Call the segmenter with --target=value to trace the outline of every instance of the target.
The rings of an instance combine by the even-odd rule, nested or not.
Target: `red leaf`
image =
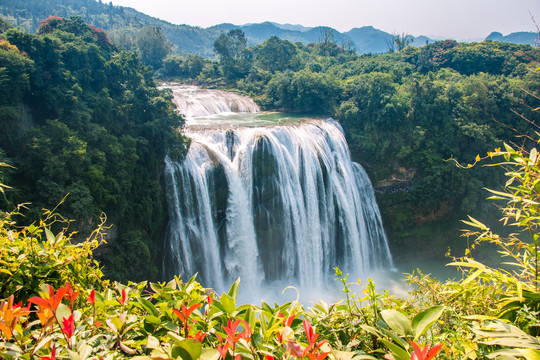
[[[66,292],[65,297],[70,301],[71,309],[73,309],[73,306],[74,302],[78,296],[79,292],[74,292],[72,287],[70,283],[68,281],[65,286],[66,290]]]
[[[93,288],[90,293],[90,295],[87,299],[90,304],[95,305],[95,291]]]
[[[427,355],[426,360],[430,360],[434,358],[436,354],[440,351],[443,346],[442,344],[438,344],[430,349]]]
[[[188,308],[186,308],[182,303],[182,311],[186,319],[189,317],[194,310],[201,306],[201,304],[200,303],[192,305]]]
[[[52,304],[53,308],[52,308],[55,312],[58,307],[61,301],[64,297],[67,292],[67,288],[65,287],[61,287],[63,288],[59,288],[57,292],[54,296],[50,296],[50,299],[52,299]],[[53,294],[54,294],[54,290],[51,285],[50,288],[50,295]]]
[[[29,303],[33,303],[40,306],[51,309],[50,308],[50,305],[48,301],[47,300],[40,297],[33,297],[29,299],[28,300]]]
[[[74,322],[74,318],[72,313],[67,319],[64,317],[63,316],[62,322],[63,328],[62,326],[62,331],[69,339],[73,334],[75,329]]]
[[[289,351],[291,355],[299,358],[303,357],[304,354],[303,353],[301,347],[298,343],[294,342],[287,342],[286,347],[288,351]]]
[[[121,298],[119,300],[120,303],[123,307],[125,305],[126,299],[126,293],[125,289],[122,289],[121,296]]]
[[[173,311],[177,316],[178,317],[179,317],[181,321],[185,323],[186,321],[186,320],[183,314],[180,310],[177,309],[173,309]]]
[[[310,323],[306,320],[305,321],[304,319],[303,324],[307,339],[310,345],[313,345],[315,342],[318,336],[319,335],[315,333]]]

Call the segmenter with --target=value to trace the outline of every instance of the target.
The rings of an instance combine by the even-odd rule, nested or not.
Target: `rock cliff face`
[[[416,173],[416,169],[401,167],[396,167],[391,175],[387,178],[380,181],[376,184],[376,188],[380,189],[389,188],[409,183],[412,181]]]

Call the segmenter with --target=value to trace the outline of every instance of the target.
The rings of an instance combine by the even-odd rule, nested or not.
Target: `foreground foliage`
[[[345,300],[332,304],[318,303],[307,309],[295,301],[283,304],[237,304],[237,296],[241,280],[236,281],[228,292],[218,295],[213,290],[204,288],[193,278],[185,281],[176,278],[167,283],[132,283],[125,285],[103,281],[98,266],[90,257],[97,241],[95,237],[82,244],[72,245],[65,230],[55,234],[49,229],[57,218],[49,213],[40,224],[17,229],[11,219],[12,214],[1,215],[2,264],[17,263],[30,272],[31,285],[21,280],[14,267],[3,267],[2,295],[5,299],[0,305],[0,347],[3,358],[142,359],[310,359],[392,359],[397,360],[430,359],[536,359],[540,356],[538,268],[538,236],[540,193],[540,156],[535,148],[517,150],[506,144],[504,150],[498,149],[485,157],[505,159],[497,165],[506,167],[508,180],[505,191],[493,191],[495,199],[504,199],[503,222],[530,237],[512,234],[508,237],[498,236],[480,222],[472,218],[464,223],[479,230],[465,234],[474,239],[467,255],[448,264],[463,268],[463,278],[442,283],[420,273],[409,278],[412,289],[407,298],[398,298],[385,292],[379,293],[371,279],[363,288],[361,296],[353,292],[359,283],[349,283],[346,275],[336,268],[337,281],[342,282]],[[501,255],[510,259],[505,268],[491,268],[475,260],[472,255],[483,242],[492,243],[500,249]],[[37,249],[21,257],[20,247]],[[66,250],[58,253],[58,243]]]

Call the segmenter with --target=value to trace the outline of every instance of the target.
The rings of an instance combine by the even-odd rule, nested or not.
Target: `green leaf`
[[[439,319],[442,314],[444,310],[444,306],[437,305],[429,308],[419,313],[413,318],[412,323],[412,328],[415,341],[423,334],[426,329],[430,327]]]
[[[162,289],[160,285],[155,283],[150,283],[149,285],[153,292],[157,294],[160,294]]]
[[[23,353],[23,352],[20,347],[15,344],[7,342],[0,342],[0,348],[5,348],[17,353]]]
[[[176,358],[181,357],[182,360],[195,360],[199,359],[202,353],[202,343],[198,342],[193,339],[184,339],[183,341],[175,343],[171,350],[171,357]]]
[[[218,360],[220,356],[219,352],[215,349],[209,348],[203,348],[202,351],[200,358],[202,360]]]
[[[253,305],[250,305],[246,311],[244,317],[244,319],[252,329],[254,329],[256,322],[256,315],[254,310],[253,309]]]
[[[359,326],[365,331],[374,335],[378,337],[382,337],[382,334],[380,330],[372,326],[364,324],[363,324]]]
[[[233,298],[235,303],[236,303],[239,289],[240,279],[239,277],[231,286],[231,287],[229,290],[228,295]]]
[[[72,360],[81,360],[81,359],[80,355],[76,352],[68,349],[69,357]]]
[[[48,344],[49,342],[55,338],[55,335],[50,335],[41,339],[37,345],[35,346],[34,351],[36,352],[41,349],[44,345]]]
[[[149,335],[147,341],[147,348],[150,349],[156,349],[160,347],[160,344],[159,340],[151,335]]]
[[[178,325],[173,323],[169,321],[166,322],[162,324],[164,328],[173,332],[178,332],[179,330],[179,329]]]
[[[148,312],[154,316],[157,317],[159,317],[159,313],[158,311],[152,303],[146,299],[142,298],[137,298],[137,299],[144,308]]]
[[[332,352],[335,357],[336,360],[352,360],[353,358],[356,360],[376,360],[378,359],[370,355],[359,355],[353,352],[347,351],[339,351],[335,350]]]
[[[540,352],[539,350],[531,349],[516,349],[528,360],[540,360]]]
[[[381,342],[386,346],[387,346],[390,351],[396,360],[410,360],[410,354],[404,349],[384,339],[380,339]]]
[[[153,325],[160,325],[161,323],[161,319],[158,317],[151,315],[149,315],[144,318],[145,321]]]
[[[52,244],[54,244],[56,241],[56,239],[53,233],[47,228],[45,228],[45,232],[47,240]]]
[[[220,298],[219,302],[216,301],[216,305],[222,309],[220,310],[222,310],[228,314],[232,314],[235,310],[236,309],[235,300],[234,298],[227,294],[223,293],[221,297]],[[218,305],[222,304],[221,305],[221,306]]]
[[[377,360],[379,359],[370,355],[358,355],[354,353],[351,354],[356,355],[354,358],[354,360]],[[344,357],[341,357],[341,355],[337,353],[344,353],[340,351],[334,351],[334,353],[336,353],[336,360],[348,360],[353,358]],[[349,355],[344,355],[347,356]]]
[[[395,332],[400,336],[406,336],[412,334],[412,329],[410,320],[406,316],[400,312],[394,309],[390,309],[381,311],[381,316],[391,329]]]
[[[114,323],[113,323],[112,319],[109,318],[105,321],[106,323],[112,331],[112,332],[117,334],[118,333],[118,329]]]
[[[71,313],[71,312],[70,308],[66,305],[62,303],[60,303],[56,311],[56,315],[57,319],[61,322],[63,318],[69,319],[68,318],[70,317]]]
[[[122,342],[119,343],[120,350],[126,354],[131,355],[135,354],[135,350],[134,350],[130,348]]]
[[[88,358],[92,355],[93,349],[93,347],[89,345],[85,344],[84,344],[79,347],[79,354],[81,355],[81,359],[84,360]]]

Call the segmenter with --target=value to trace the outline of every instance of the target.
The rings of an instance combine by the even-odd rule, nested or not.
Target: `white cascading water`
[[[351,161],[349,150],[340,125],[332,120],[310,120],[285,125],[203,129],[187,126],[183,132],[193,140],[185,161],[179,163],[166,159],[165,171],[170,220],[165,247],[164,275],[168,277],[179,274],[187,278],[197,273],[200,282],[219,291],[227,289],[236,278],[241,277],[243,286],[253,293],[271,284],[282,288],[291,285],[303,288],[321,288],[333,278],[334,267],[339,267],[344,273],[365,274],[376,269],[392,267],[392,261],[372,187],[366,173],[360,165]],[[207,110],[212,107],[206,101],[215,97],[205,95],[199,108]],[[178,101],[180,90],[173,89],[175,100],[183,113],[182,102]],[[189,110],[189,118],[192,123],[198,113]]]
[[[175,103],[183,115],[188,119],[196,117],[204,117],[224,113],[250,113],[259,111],[257,104],[249,97],[240,95],[230,92],[213,89],[202,89],[196,86],[183,85],[179,86],[169,86],[173,93]]]

